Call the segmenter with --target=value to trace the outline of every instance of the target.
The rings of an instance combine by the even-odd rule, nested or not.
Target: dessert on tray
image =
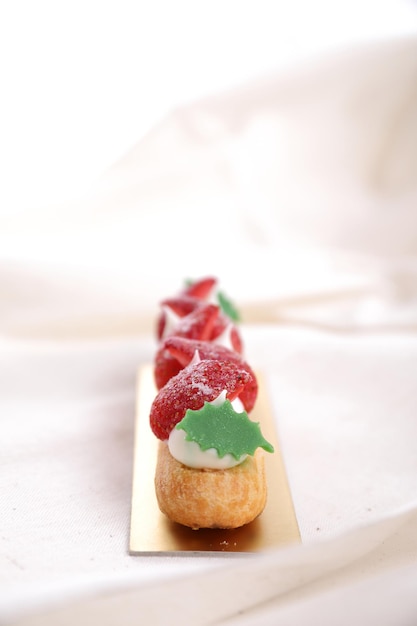
[[[236,310],[225,296],[217,290],[217,279],[209,277],[191,283],[178,294],[163,301],[157,324],[157,335],[159,343],[154,362],[154,377],[158,392],[152,404],[150,412],[150,427],[160,441],[155,476],[155,487],[159,508],[171,520],[192,528],[237,528],[254,520],[264,510],[267,494],[263,452],[273,452],[273,447],[262,435],[259,424],[250,420],[249,415],[255,404],[258,388],[255,374],[243,356],[243,343],[237,323],[238,317]]]

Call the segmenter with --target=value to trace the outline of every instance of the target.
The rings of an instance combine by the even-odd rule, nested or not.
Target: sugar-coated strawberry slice
[[[197,410],[203,407],[205,401],[210,402],[219,396],[223,390],[227,390],[227,397],[231,402],[239,395],[251,377],[249,373],[231,361],[203,360],[198,363],[189,366],[183,369],[166,384],[159,392],[152,404],[150,414],[150,426],[155,435],[162,440],[166,440],[174,427],[185,415],[187,409]]]
[[[241,355],[223,346],[211,342],[199,341],[176,337],[170,337],[163,343],[163,347],[159,352],[159,367],[154,371],[159,370],[159,388],[166,384],[175,371],[176,367],[174,361],[177,361],[177,368],[186,367],[192,360],[197,350],[201,360],[212,360],[231,361],[246,371],[251,375],[251,379],[240,393],[239,398],[242,402],[246,411],[249,413],[253,408],[257,397],[258,387],[256,376],[249,364],[245,361]]]
[[[229,332],[228,342],[230,340],[230,348],[242,355],[243,349],[243,342],[239,331],[236,325],[227,317],[221,313],[220,313],[216,319],[213,327],[210,339],[212,341],[217,341],[221,339],[225,332]]]
[[[156,353],[154,361],[154,379],[157,390],[159,390],[174,376],[185,367],[173,356],[170,353],[165,347],[165,340]]]
[[[160,303],[163,308],[159,316],[157,323],[157,336],[159,340],[163,337],[166,327],[166,318],[165,307],[169,308],[175,315],[181,318],[189,314],[201,305],[202,301],[196,297],[186,296],[179,296],[175,297],[169,298]]]
[[[164,300],[161,305],[165,307],[169,307],[177,316],[182,317],[190,313],[203,302],[208,299],[213,292],[218,280],[213,277],[205,277],[194,282],[185,288],[176,296]],[[156,334],[159,341],[164,335],[166,324],[166,316],[164,311],[161,311],[156,324]]]
[[[213,277],[206,277],[196,281],[192,283],[188,286],[182,291],[182,295],[190,296],[205,300],[210,296],[213,290],[217,283],[217,279]]]
[[[159,342],[161,340],[163,336],[166,323],[166,318],[165,314],[162,310],[157,319],[156,326],[156,335]]]
[[[202,304],[200,299],[195,297],[188,296],[180,296],[168,298],[162,301],[161,305],[169,307],[175,313],[180,317],[184,317],[190,313]]]
[[[167,337],[173,336],[205,341],[209,339],[212,333],[212,329],[219,314],[219,306],[208,304],[199,304],[201,305],[189,314],[179,319],[174,329],[168,333]],[[160,389],[168,380],[182,369],[177,360],[170,355],[164,348],[166,338],[157,351],[154,362],[154,378],[157,389]]]
[[[204,304],[179,320],[174,330],[168,334],[171,336],[176,336],[185,337],[198,340],[209,340],[212,334],[213,329],[220,310],[218,306],[213,304]]]

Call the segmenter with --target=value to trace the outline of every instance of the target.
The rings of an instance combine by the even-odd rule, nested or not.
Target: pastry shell
[[[267,496],[263,451],[259,448],[253,456],[248,456],[243,463],[227,470],[197,469],[188,467],[177,461],[171,454],[166,442],[159,442],[155,479],[155,490],[160,510],[171,520],[194,529],[205,528],[221,528],[228,529],[237,528],[254,520],[264,509]]]

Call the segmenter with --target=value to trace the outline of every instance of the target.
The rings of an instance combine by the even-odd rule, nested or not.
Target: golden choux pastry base
[[[253,521],[263,510],[266,503],[266,483],[264,467],[264,451],[258,448],[254,456],[249,455],[243,463],[227,470],[205,470],[189,468],[172,457],[166,442],[159,442],[155,485],[157,498],[160,510],[172,520],[195,529],[206,528],[237,528]]]
[[[152,365],[141,367],[138,376],[133,475],[130,541],[130,554],[181,553],[234,553],[255,552],[299,542],[300,535],[272,414],[262,377],[258,373],[259,393],[255,408],[250,416],[253,421],[260,422],[264,436],[272,443],[275,449],[274,454],[264,454],[268,496],[265,508],[261,515],[250,523],[235,529],[203,529],[195,530],[170,521],[159,509],[156,497],[154,482],[159,441],[153,434],[149,425],[149,411],[156,392],[154,383]]]

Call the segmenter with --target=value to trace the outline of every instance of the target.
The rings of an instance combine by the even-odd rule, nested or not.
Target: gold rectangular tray
[[[140,368],[138,375],[133,474],[130,544],[130,554],[135,555],[143,554],[190,553],[243,553],[264,551],[268,549],[293,543],[300,542],[300,535],[275,426],[264,383],[261,376],[257,375],[259,386],[259,391],[256,405],[251,414],[251,420],[260,423],[264,435],[273,445],[276,451],[272,454],[265,454],[266,473],[268,489],[268,498],[266,507],[260,517],[250,524],[234,530],[208,529],[194,530],[169,521],[159,510],[154,489],[154,480],[158,443],[149,426],[149,414],[151,405],[156,393],[151,364]]]

